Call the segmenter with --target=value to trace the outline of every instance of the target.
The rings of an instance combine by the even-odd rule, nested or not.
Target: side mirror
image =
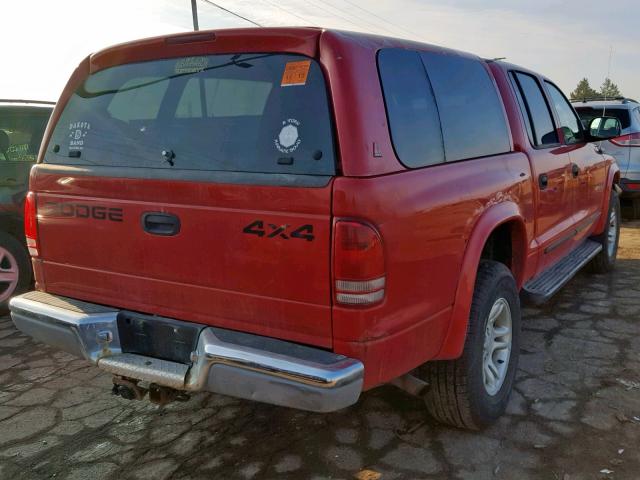
[[[591,120],[589,127],[589,131],[592,141],[606,140],[620,136],[622,130],[620,122],[616,117],[596,117]]]

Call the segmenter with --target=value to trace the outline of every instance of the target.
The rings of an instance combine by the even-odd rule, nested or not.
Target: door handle
[[[163,236],[172,236],[178,234],[180,230],[180,219],[176,215],[159,212],[144,212],[141,219],[142,227],[147,233]]]
[[[577,164],[573,163],[572,166],[572,175],[574,178],[578,177],[579,173],[580,173],[580,169]]]
[[[544,190],[545,189],[548,187],[548,175],[545,173],[539,175],[539,184],[540,188]]]

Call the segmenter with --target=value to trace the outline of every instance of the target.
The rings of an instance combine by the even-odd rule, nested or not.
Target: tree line
[[[591,87],[587,78],[584,78],[579,81],[575,90],[570,93],[571,100],[579,100],[597,97],[604,97],[608,98],[623,97],[618,87],[610,78],[606,78],[600,87],[600,91],[597,91]]]

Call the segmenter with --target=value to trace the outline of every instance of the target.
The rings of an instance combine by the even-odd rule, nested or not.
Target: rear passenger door
[[[561,145],[554,118],[541,85],[537,77],[524,72],[512,71],[511,78],[532,147],[529,152],[534,180],[534,188],[537,208],[536,217],[536,237],[542,253],[539,258],[539,271],[543,270],[564,256],[569,249],[574,230],[573,203],[570,187],[570,160],[566,149]]]
[[[573,208],[577,232],[573,242],[577,242],[590,233],[590,229],[598,219],[603,201],[604,188],[606,177],[606,163],[604,158],[601,154],[596,152],[596,146],[586,142],[586,136],[579,118],[562,92],[552,82],[544,81],[562,135],[562,141],[566,149],[571,162],[570,167],[569,186],[573,193]]]

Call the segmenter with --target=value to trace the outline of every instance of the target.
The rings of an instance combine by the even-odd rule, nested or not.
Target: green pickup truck
[[[18,100],[0,100],[0,312],[6,311],[7,304],[10,297],[28,288],[32,279],[30,262],[24,239],[23,218],[23,206],[28,184],[30,167],[35,163],[42,138],[54,104],[49,102]]]

